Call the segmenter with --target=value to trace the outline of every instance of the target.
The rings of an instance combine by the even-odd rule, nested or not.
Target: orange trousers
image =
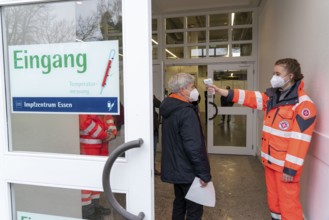
[[[294,177],[293,182],[283,182],[282,177],[283,174],[265,166],[265,175],[267,190],[267,196],[268,204],[271,214],[272,220],[303,220],[302,207],[299,199],[300,193],[300,178],[301,172],[297,172],[296,176]]]

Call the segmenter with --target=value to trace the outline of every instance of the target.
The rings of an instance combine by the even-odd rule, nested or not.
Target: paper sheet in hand
[[[213,182],[208,182],[207,186],[202,188],[199,180],[201,180],[197,177],[196,176],[185,198],[194,202],[205,206],[214,207],[216,202],[216,198],[215,191],[213,184]]]

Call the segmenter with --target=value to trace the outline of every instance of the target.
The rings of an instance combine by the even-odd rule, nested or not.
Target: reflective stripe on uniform
[[[81,199],[81,203],[83,206],[91,204],[91,198],[92,192],[89,190],[82,190]]]
[[[263,108],[263,99],[261,93],[259,91],[255,91],[256,100],[257,104],[257,108],[258,110],[262,110]]]
[[[239,104],[243,105],[245,98],[245,91],[243,90],[237,90],[239,91],[239,95],[238,104]]]
[[[272,219],[277,220],[281,220],[282,218],[281,219],[281,214],[279,214],[271,212],[271,215]]]
[[[91,200],[87,200],[89,201],[83,201],[82,200],[81,205],[84,206],[91,204]]]
[[[99,199],[100,197],[101,192],[97,191],[86,190],[82,190],[81,198],[81,202],[83,206],[86,205],[88,205],[92,203],[92,199]]]
[[[103,130],[101,126],[97,126],[97,129],[91,136],[95,138],[98,137],[98,136],[101,132]]]
[[[96,125],[97,124],[93,121],[92,121],[89,126],[85,129],[81,131],[80,132],[81,135],[88,135],[88,134]]]
[[[308,95],[303,95],[299,97],[299,103],[301,103],[305,101],[309,101],[313,103],[313,102]]]
[[[84,190],[81,195],[82,200],[83,199],[87,199],[91,197],[91,191],[86,191]]]
[[[293,132],[292,130],[291,134],[291,138],[299,140],[304,140],[302,141],[310,142],[311,140],[311,136],[309,135],[298,132]]]
[[[80,143],[87,144],[101,144],[102,142],[102,140],[100,139],[90,139],[80,138]]]
[[[290,154],[287,154],[286,157],[286,161],[288,161],[292,163],[296,164],[300,166],[302,166],[304,162],[304,159],[294,156]]]
[[[303,95],[298,98],[298,103],[293,106],[292,109],[293,110],[295,110],[302,102],[307,101],[312,102],[313,104],[313,102],[310,98],[310,97],[306,95]]]
[[[100,193],[98,194],[94,194],[90,197],[93,199],[99,199],[100,197]]]
[[[285,161],[277,159],[263,152],[261,152],[261,156],[268,161],[269,161],[279,166],[283,167],[285,162]]]
[[[298,132],[291,131],[284,131],[269,127],[269,126],[264,125],[263,127],[263,131],[270,134],[280,137],[287,138],[291,138],[308,142],[312,141],[311,140],[311,136],[309,135]]]

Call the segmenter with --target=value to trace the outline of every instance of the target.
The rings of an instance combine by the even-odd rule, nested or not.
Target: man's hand
[[[207,185],[207,183],[200,179],[199,181],[201,185],[201,187],[206,187]]]
[[[103,142],[107,142],[114,139],[116,136],[111,132],[107,131],[107,135],[105,139],[104,138]]]

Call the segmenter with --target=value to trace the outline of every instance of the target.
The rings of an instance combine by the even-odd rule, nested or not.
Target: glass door
[[[115,154],[122,144],[142,139],[140,146],[122,153],[114,163],[109,178],[111,188],[119,205],[136,217],[142,212],[146,219],[154,219],[153,150],[153,143],[151,47],[151,15],[150,0],[133,1],[117,0],[86,0],[84,1],[51,1],[43,3],[39,1],[14,1],[15,5],[0,5],[1,25],[0,67],[3,74],[0,78],[0,196],[0,219],[40,220],[99,219],[104,220],[123,219],[114,206],[109,204],[103,192],[102,178],[104,166],[108,158]],[[86,127],[81,115],[94,118]],[[90,204],[94,208],[86,209]],[[144,56],[136,55],[137,51]]]
[[[250,109],[237,104],[228,102],[225,98],[218,95],[208,95],[207,100],[207,139],[208,153],[225,154],[252,155],[254,153],[252,145],[253,129],[253,111]],[[215,85],[221,88],[234,89],[253,89],[253,64],[224,64],[222,65],[208,65],[208,78],[212,78]]]

